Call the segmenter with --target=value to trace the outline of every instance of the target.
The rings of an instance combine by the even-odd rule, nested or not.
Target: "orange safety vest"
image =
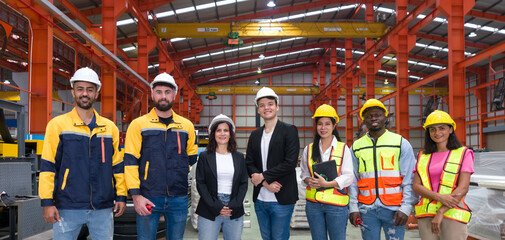
[[[390,132],[386,130],[384,134],[378,138],[376,142],[372,141],[368,135],[366,135],[355,141],[352,147],[354,154],[358,160],[359,170],[359,179],[357,183],[359,189],[358,202],[369,205],[373,204],[378,197],[383,204],[389,206],[397,206],[401,205],[403,196],[402,191],[401,184],[403,180],[400,173],[399,159],[400,155],[402,136],[395,133]]]
[[[441,176],[438,191],[439,194],[450,194],[455,190],[461,168],[462,161],[467,149],[466,147],[461,147],[455,150],[451,150],[445,161],[444,167]],[[429,172],[429,166],[432,159],[432,154],[423,154],[420,151],[417,167],[417,171],[421,179],[423,186],[432,191],[433,189]],[[437,210],[443,205],[440,202],[423,197],[415,207],[416,216],[417,218],[428,217],[435,217]],[[452,219],[467,224],[471,217],[471,211],[464,201],[464,196],[461,201],[462,207],[457,206],[454,208],[450,209],[444,213],[444,218]]]
[[[347,193],[343,194],[339,190],[335,188],[331,188],[319,191],[308,186],[306,189],[306,200],[314,202],[324,203],[332,205],[343,206],[347,206],[349,202],[349,197]],[[342,162],[343,158],[343,154],[345,149],[345,144],[337,141],[337,146],[334,148],[332,147],[331,157],[330,161],[336,161],[336,166],[337,176],[340,176]],[[307,164],[310,171],[312,178],[314,175],[312,165],[316,163],[312,158],[312,148],[313,142],[307,146]]]

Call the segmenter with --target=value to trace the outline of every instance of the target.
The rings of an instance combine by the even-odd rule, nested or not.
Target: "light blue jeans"
[[[141,216],[137,213],[137,228],[138,240],[155,240],[158,226],[161,214],[165,215],[164,216],[166,228],[166,240],[182,240],[186,226],[186,223],[188,211],[188,196],[181,196],[179,197],[166,197],[148,198],[155,206],[151,214],[147,216]]]
[[[328,234],[330,240],[346,240],[346,233],[348,214],[348,206],[338,206],[322,203],[317,203],[309,201],[306,201],[306,212],[307,218],[310,228],[312,239],[317,240],[324,240],[328,239]]]
[[[92,239],[97,239],[112,240],[114,228],[113,221],[113,208],[105,208],[107,209],[89,210],[58,209],[60,217],[60,221],[53,224],[53,240],[72,240],[77,239],[82,226],[86,224]]]
[[[224,240],[240,240],[242,232],[243,224],[243,216],[235,219],[230,219],[230,217],[216,216],[214,221],[208,219],[198,215],[198,240],[217,240],[220,231],[222,226],[223,232],[223,236]],[[223,204],[223,205],[227,206],[230,200],[230,195],[226,194],[218,193],[218,197]]]
[[[397,211],[392,211],[382,207],[377,207],[377,208],[362,210],[364,209],[360,209],[360,212],[363,223],[363,226],[361,226],[362,238],[365,240],[380,240],[381,227],[385,234],[385,240],[403,240],[405,232],[405,225],[398,226],[394,226],[394,216]]]
[[[290,223],[295,204],[282,205],[277,202],[264,202],[260,200],[256,200],[254,204],[255,209],[261,234],[263,240],[288,240],[290,235]]]

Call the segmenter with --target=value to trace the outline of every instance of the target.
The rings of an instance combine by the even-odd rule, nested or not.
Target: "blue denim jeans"
[[[264,202],[260,200],[256,200],[254,204],[255,209],[261,234],[263,240],[288,240],[290,235],[290,223],[292,215],[294,208],[295,204],[283,205],[276,202]]]
[[[364,240],[380,240],[380,233],[382,228],[385,234],[385,240],[403,240],[405,232],[405,225],[398,226],[394,226],[394,216],[397,211],[392,211],[382,207],[377,207],[377,208],[362,210],[364,209],[360,209],[360,212],[363,223],[363,225],[361,228],[362,236]]]
[[[240,240],[242,232],[243,224],[243,216],[235,219],[230,219],[230,217],[217,216],[214,221],[208,219],[198,215],[198,240],[217,240],[220,231],[222,226],[224,240]],[[230,199],[230,195],[226,194],[218,193],[218,197],[225,206],[229,203]]]
[[[141,216],[137,214],[137,228],[138,240],[155,240],[160,217],[162,213],[164,216],[166,228],[166,240],[182,240],[186,225],[188,210],[188,200],[187,196],[181,196],[179,197],[166,197],[148,198],[155,206],[151,214],[147,216]]]
[[[108,209],[88,210],[58,209],[60,217],[60,221],[53,224],[53,240],[72,240],[77,239],[82,226],[85,224],[87,225],[92,239],[99,239],[112,240],[114,228],[113,221],[113,208],[106,208]]]
[[[346,240],[346,233],[348,214],[348,207],[337,206],[323,203],[318,203],[307,201],[306,204],[306,214],[307,218],[310,228],[312,239],[317,240],[324,240],[328,239],[328,234],[330,240]]]

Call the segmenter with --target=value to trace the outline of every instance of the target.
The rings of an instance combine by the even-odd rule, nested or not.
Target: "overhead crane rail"
[[[189,38],[227,38],[230,32],[238,32],[240,37],[263,37],[267,38],[274,37],[295,37],[318,38],[378,38],[382,36],[386,33],[386,25],[382,23],[348,22],[314,22],[292,23],[255,23],[158,23],[156,29],[159,38],[174,38],[178,37]]]
[[[241,86],[237,87],[223,87],[197,87],[196,90],[197,94],[203,95],[207,95],[212,92],[217,95],[242,94],[247,95],[251,94],[255,94],[263,87],[245,87]],[[320,93],[320,88],[313,86],[305,86],[307,87],[300,86],[278,87],[273,86],[269,88],[271,88],[278,94],[282,95],[286,94],[293,95],[315,95]],[[427,87],[425,88],[418,88],[410,90],[409,93],[411,95],[430,95],[435,94],[440,96],[444,96],[448,95],[448,88],[435,88]],[[396,91],[396,87],[383,87],[381,88],[375,88],[375,95],[386,95],[392,93]],[[353,95],[361,95],[367,90],[363,87],[359,87],[357,88],[353,88]],[[345,89],[341,88],[342,94],[345,94]]]

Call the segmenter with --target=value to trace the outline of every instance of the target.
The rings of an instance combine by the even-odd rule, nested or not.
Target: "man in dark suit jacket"
[[[265,87],[258,91],[255,99],[259,114],[264,119],[265,125],[252,132],[249,138],[246,157],[246,162],[249,174],[252,182],[255,186],[253,194],[253,199],[260,229],[263,240],[280,240],[289,239],[289,226],[295,203],[298,199],[298,192],[295,169],[297,165],[299,152],[300,148],[297,128],[293,125],[282,122],[278,120],[277,113],[279,109],[278,103],[279,98],[272,89]]]

